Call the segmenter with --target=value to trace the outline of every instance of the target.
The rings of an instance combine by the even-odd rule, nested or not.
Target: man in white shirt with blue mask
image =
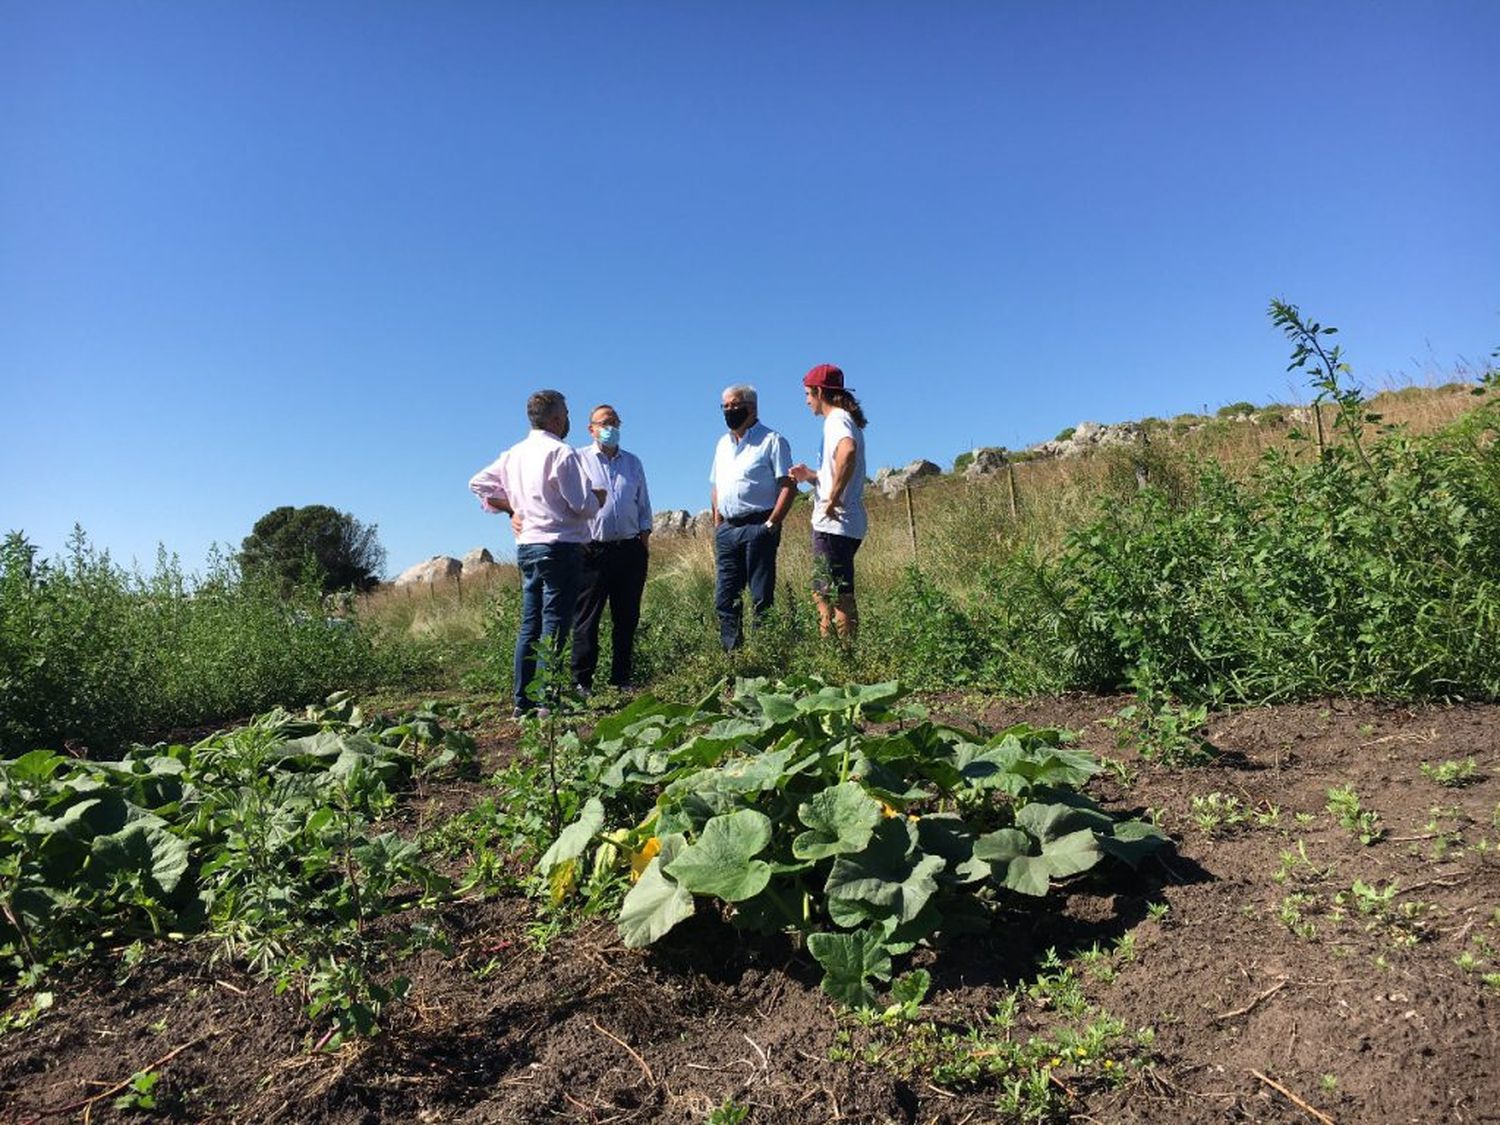
[[[792,480],[790,446],[784,437],[759,422],[757,390],[746,383],[726,387],[721,397],[722,416],[729,431],[717,443],[711,474],[711,508],[715,529],[716,580],[715,607],[720,624],[721,642],[727,652],[743,644],[741,596],[748,587],[757,624],[765,618],[773,603],[780,529],[796,491]]]
[[[647,571],[649,538],[652,530],[652,511],[644,469],[638,457],[620,447],[621,418],[613,406],[603,403],[592,410],[588,429],[594,442],[577,450],[594,487],[604,491],[605,499],[600,511],[590,521],[590,541],[584,549],[582,580],[575,614],[572,641],[571,670],[574,683],[585,694],[592,689],[599,656],[598,632],[604,608],[608,604],[612,626],[612,657],[609,680],[614,687],[629,690],[632,686],[634,643]]]

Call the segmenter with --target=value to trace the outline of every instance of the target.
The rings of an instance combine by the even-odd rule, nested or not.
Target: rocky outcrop
[[[967,478],[976,478],[1004,472],[1008,463],[1006,452],[1003,448],[981,447],[972,451],[970,460],[963,470],[963,475]]]
[[[1099,449],[1140,443],[1145,440],[1146,432],[1142,426],[1134,422],[1106,424],[1085,421],[1079,423],[1067,438],[1040,443],[1030,448],[1037,456],[1069,458],[1083,455]]]
[[[486,572],[497,565],[491,553],[487,548],[477,547],[465,554],[461,561],[462,575],[467,576],[473,576],[477,574]]]
[[[909,485],[923,479],[942,475],[942,470],[936,463],[919,458],[900,469],[883,468],[878,471],[872,485],[888,497],[896,495]]]
[[[664,538],[704,537],[712,534],[713,529],[711,513],[707,508],[695,514],[683,509],[668,509],[655,512],[653,518],[653,535]]]
[[[459,560],[449,556],[438,555],[407,569],[397,576],[392,585],[399,586],[454,580],[463,572],[463,565]]]

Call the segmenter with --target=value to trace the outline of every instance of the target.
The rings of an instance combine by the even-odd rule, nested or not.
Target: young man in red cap
[[[822,364],[811,369],[803,378],[807,404],[815,416],[823,418],[823,433],[818,470],[801,463],[790,469],[795,482],[813,484],[812,547],[814,562],[813,590],[819,613],[821,634],[828,636],[831,627],[843,641],[852,641],[857,631],[858,617],[855,597],[854,556],[868,529],[863,494],[866,475],[864,430],[867,420],[853,392],[844,386],[844,374],[836,365]]]

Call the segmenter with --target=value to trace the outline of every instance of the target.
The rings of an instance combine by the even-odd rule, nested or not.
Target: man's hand
[[[799,484],[814,483],[817,478],[817,472],[804,463],[800,463],[791,467],[789,471],[791,478]]]
[[[514,534],[518,536],[521,534],[523,526],[521,516],[517,513],[512,513],[511,524]]]
[[[591,490],[601,508],[604,504],[608,494],[603,488],[593,488]]]
[[[824,518],[830,520],[838,520],[843,509],[842,499],[830,497],[823,506],[824,510]]]

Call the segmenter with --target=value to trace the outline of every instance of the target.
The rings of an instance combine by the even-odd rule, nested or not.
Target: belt
[[[632,537],[610,540],[596,540],[592,541],[591,545],[597,547],[616,547],[639,542],[639,536],[630,536]]]
[[[723,517],[723,522],[731,526],[738,527],[765,523],[771,515],[771,510],[764,510],[733,517]]]

